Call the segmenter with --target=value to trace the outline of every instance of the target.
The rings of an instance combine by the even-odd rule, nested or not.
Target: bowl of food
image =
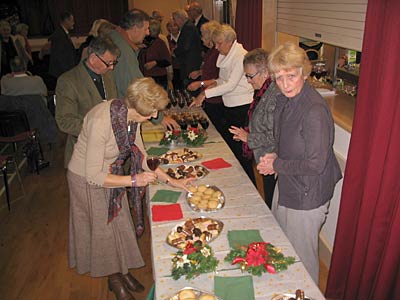
[[[225,204],[225,197],[222,191],[217,187],[213,185],[201,185],[195,186],[190,187],[186,195],[186,199],[188,204],[191,209],[197,212],[214,212],[219,210],[223,208]]]

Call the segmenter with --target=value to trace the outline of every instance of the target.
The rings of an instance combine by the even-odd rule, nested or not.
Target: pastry
[[[179,292],[179,300],[194,300],[196,299],[196,295],[194,291],[190,289],[186,289]]]
[[[208,294],[203,294],[197,299],[200,300],[216,300],[215,296]]]

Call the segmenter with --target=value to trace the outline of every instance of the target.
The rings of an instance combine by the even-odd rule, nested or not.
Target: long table
[[[179,191],[166,184],[150,185],[147,200],[151,231],[153,275],[155,283],[155,300],[161,300],[167,299],[181,289],[189,286],[203,290],[212,292],[214,288],[214,276],[235,276],[250,275],[246,272],[242,273],[237,267],[224,262],[224,258],[230,250],[227,235],[229,230],[258,229],[264,241],[269,242],[280,248],[285,255],[296,257],[296,263],[290,265],[288,270],[275,274],[264,273],[261,277],[253,276],[255,300],[269,300],[277,294],[286,293],[295,293],[296,288],[304,289],[307,296],[317,300],[325,298],[311,278],[295,251],[256,189],[223,139],[211,124],[207,130],[208,138],[203,147],[195,149],[203,154],[202,159],[195,164],[215,158],[221,157],[232,165],[232,167],[218,170],[211,170],[207,176],[195,183],[217,185],[224,193],[226,200],[224,208],[216,212],[207,214],[194,212],[186,203],[185,192],[182,193],[178,201],[183,211],[183,219],[179,221],[153,222],[151,214],[151,206],[155,204],[159,205],[163,203],[149,202],[158,189]],[[167,236],[176,224],[190,218],[194,218],[204,216],[220,220],[224,223],[224,228],[219,237],[210,244],[219,262],[216,272],[203,274],[192,280],[187,280],[182,277],[178,280],[173,280],[171,276],[171,259],[177,250],[166,243]],[[152,125],[145,124],[142,129],[144,135],[155,130]],[[159,143],[147,142],[145,148],[157,147]]]

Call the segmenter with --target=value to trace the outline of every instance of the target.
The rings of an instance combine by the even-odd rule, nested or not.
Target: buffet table
[[[182,192],[177,203],[180,204],[183,214],[183,219],[174,221],[154,222],[151,215],[151,207],[155,204],[159,205],[164,203],[149,202],[158,190],[178,190],[162,183],[155,185],[150,185],[147,201],[151,229],[152,243],[152,249],[153,277],[155,281],[155,300],[166,300],[184,287],[192,287],[207,291],[214,292],[214,276],[227,276],[231,277],[249,275],[247,272],[242,273],[239,268],[223,261],[230,250],[227,235],[229,230],[258,229],[264,241],[269,242],[281,249],[286,256],[294,256],[297,261],[286,270],[276,274],[264,273],[261,277],[253,276],[254,295],[257,300],[269,300],[277,294],[286,293],[295,293],[296,289],[303,289],[308,297],[315,299],[325,299],[305,269],[287,238],[277,223],[261,197],[222,138],[211,124],[207,131],[208,138],[203,147],[194,149],[203,154],[201,160],[191,164],[196,164],[216,158],[222,158],[233,166],[232,167],[215,170],[211,170],[207,176],[194,184],[206,184],[215,185],[223,191],[226,199],[225,205],[221,210],[211,213],[197,213],[190,208],[186,202],[186,193]],[[175,225],[182,222],[188,218],[194,218],[204,216],[219,220],[224,223],[224,228],[219,237],[210,243],[213,250],[219,262],[216,272],[203,274],[192,280],[187,280],[182,277],[178,280],[173,280],[171,276],[171,259],[177,250],[165,242],[168,234]],[[154,125],[144,124],[142,130],[147,149],[160,146],[150,138],[146,143],[146,132],[154,135]]]

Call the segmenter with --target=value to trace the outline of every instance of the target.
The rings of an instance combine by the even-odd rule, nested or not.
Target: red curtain
[[[370,300],[368,299],[400,299],[400,161],[400,83],[399,79],[400,69],[400,16],[400,0],[368,0],[359,85],[359,91],[343,187],[334,248],[326,293],[328,299]]]
[[[235,29],[237,34],[237,39],[239,43],[243,44],[244,48],[249,51],[253,49],[261,47],[262,31],[262,0],[237,0],[236,13],[235,25]]]

